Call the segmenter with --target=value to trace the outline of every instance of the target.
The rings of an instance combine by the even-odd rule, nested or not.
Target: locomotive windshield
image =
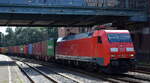
[[[109,32],[108,37],[109,42],[132,42],[130,35],[131,34],[123,33],[110,33]]]

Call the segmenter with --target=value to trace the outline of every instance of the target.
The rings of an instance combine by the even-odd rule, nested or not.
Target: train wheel
[[[87,71],[91,72],[95,71],[95,67],[94,67],[93,63],[86,63],[86,67],[85,67]]]
[[[72,67],[74,67],[74,61],[69,60],[71,61],[69,61],[69,66]]]
[[[67,61],[68,65],[71,65],[71,61],[69,60]]]
[[[101,71],[106,74],[117,74],[117,69],[114,69],[112,66],[108,65],[110,66],[100,68]],[[119,70],[118,69],[118,71],[119,71]]]
[[[55,62],[58,64],[62,64],[63,63],[59,60],[61,59],[57,59]]]
[[[79,62],[77,61],[75,61],[75,66],[78,67],[79,66]]]

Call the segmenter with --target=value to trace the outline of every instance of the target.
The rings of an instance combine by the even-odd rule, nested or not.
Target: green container
[[[48,49],[47,53],[49,53],[46,55],[50,56],[54,56],[55,51],[54,53],[55,49],[55,47],[54,49],[55,45],[54,39],[50,39],[50,41],[49,39],[47,45],[48,43],[48,47],[47,51]]]
[[[24,46],[22,44],[20,47],[20,53],[24,53]]]

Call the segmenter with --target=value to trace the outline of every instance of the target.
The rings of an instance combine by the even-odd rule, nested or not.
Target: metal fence
[[[67,7],[65,6],[70,7],[83,7],[87,8],[85,7],[89,8],[87,7],[103,8],[121,8],[136,9],[140,9],[138,8],[142,9],[146,7],[147,0],[0,0],[0,5],[3,4],[11,4],[15,5],[13,4],[18,5],[18,4],[21,5],[34,5],[39,6],[37,5],[52,6],[60,6]]]

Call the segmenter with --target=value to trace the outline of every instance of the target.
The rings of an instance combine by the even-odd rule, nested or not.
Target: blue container
[[[32,44],[29,44],[28,47],[28,54],[31,55],[32,55]]]

